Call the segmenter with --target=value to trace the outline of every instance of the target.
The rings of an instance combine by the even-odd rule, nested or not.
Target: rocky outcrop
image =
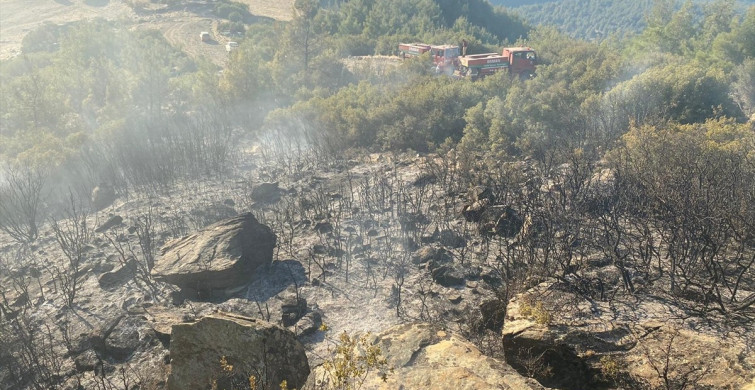
[[[300,388],[305,383],[310,370],[304,348],[292,333],[278,326],[263,321],[225,313],[218,313],[201,319],[194,323],[177,324],[172,327],[170,345],[171,369],[166,389],[173,390],[207,389],[215,379],[221,389],[221,380],[232,381],[237,379],[242,380],[248,385],[250,376],[254,376],[257,383],[264,389],[278,389],[281,382],[285,380],[290,388]],[[221,358],[227,363],[225,371],[221,365]]]
[[[755,343],[746,330],[708,328],[693,319],[680,320],[685,314],[684,310],[665,300],[650,298],[637,299],[630,302],[615,300],[610,303],[585,299],[565,286],[548,283],[544,283],[513,299],[508,306],[503,333],[507,362],[522,372],[532,372],[544,385],[564,389],[578,389],[603,387],[646,388],[663,387],[656,369],[667,370],[669,382],[674,386],[686,382],[712,388],[739,389],[754,379],[755,356],[749,353]]]
[[[273,250],[277,238],[268,227],[259,223],[252,214],[248,213],[219,222],[189,236],[169,242],[163,248],[151,272],[156,279],[178,286],[189,295],[201,298],[223,295],[225,289],[231,289],[248,283],[258,268],[268,266],[272,261]]]
[[[544,389],[536,381],[522,376],[504,362],[485,356],[473,344],[457,335],[437,330],[428,324],[404,324],[392,328],[378,335],[375,340],[392,370],[385,382],[375,373],[370,374],[361,389],[413,389],[458,390],[513,389],[523,390],[534,389]],[[318,368],[311,377],[310,382],[324,378],[322,368]]]

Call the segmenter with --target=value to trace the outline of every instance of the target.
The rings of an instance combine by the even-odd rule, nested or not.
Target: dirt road
[[[11,58],[19,53],[23,37],[30,31],[48,22],[57,23],[62,23],[98,17],[110,20],[122,19],[131,20],[135,17],[134,12],[121,0],[90,0],[86,2],[82,0],[0,0],[0,59]]]
[[[205,57],[219,65],[224,65],[228,56],[224,45],[230,40],[219,34],[217,27],[219,21],[211,13],[212,3],[199,2],[187,4],[187,8],[170,12],[137,15],[123,0],[0,0],[0,60],[11,58],[19,54],[23,37],[29,32],[48,22],[59,24],[93,18],[103,18],[109,20],[121,20],[133,28],[144,29],[157,29],[163,32],[169,42],[185,51],[194,58]],[[252,14],[284,21],[292,19],[294,0],[241,0],[248,5]],[[198,39],[200,31],[210,31],[214,41],[205,44]]]
[[[183,51],[193,58],[207,58],[217,65],[224,66],[228,57],[225,46],[229,39],[219,34],[217,30],[218,20],[208,14],[188,12],[174,12],[163,16],[157,21],[147,24],[140,24],[137,28],[160,29],[169,43]],[[211,42],[201,42],[199,34],[203,31],[210,32]]]

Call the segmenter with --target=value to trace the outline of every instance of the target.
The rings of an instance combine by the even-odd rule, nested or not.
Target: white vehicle
[[[226,48],[227,52],[230,52],[235,49],[238,48],[239,44],[236,42],[231,41],[226,44]]]

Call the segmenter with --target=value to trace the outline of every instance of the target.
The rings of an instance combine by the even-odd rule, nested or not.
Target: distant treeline
[[[644,0],[628,1],[606,0],[545,0],[490,0],[494,4],[514,9],[526,20],[533,25],[540,25],[553,26],[564,32],[576,37],[591,39],[603,39],[615,34],[624,35],[628,33],[637,33],[646,27],[646,18],[655,4],[668,3],[674,3],[674,8],[679,9],[684,1],[670,1]],[[702,9],[708,6],[717,7],[722,6],[722,2],[713,0],[697,0],[693,2],[697,6],[699,14],[703,13]],[[740,0],[736,2],[738,9],[743,10],[749,5],[755,4],[754,0]]]

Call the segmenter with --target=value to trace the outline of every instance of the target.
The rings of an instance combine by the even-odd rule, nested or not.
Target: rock
[[[463,285],[465,281],[464,277],[462,272],[451,266],[444,265],[432,270],[431,274],[434,281],[442,286],[447,287],[451,287]]]
[[[317,233],[321,234],[325,234],[330,233],[333,231],[333,227],[331,223],[326,221],[322,221],[315,224],[314,229]]]
[[[584,298],[564,286],[548,281],[511,300],[503,330],[504,348],[508,362],[521,372],[532,371],[533,361],[535,366],[550,367],[548,375],[536,375],[543,385],[563,389],[664,387],[650,361],[661,369],[666,358],[670,358],[669,375],[670,381],[683,380],[683,373],[697,367],[705,367],[705,375],[698,378],[691,376],[687,378],[701,388],[740,388],[753,379],[755,375],[749,367],[755,366],[755,356],[746,352],[752,342],[751,338],[715,328],[707,328],[695,319],[688,323],[678,320],[669,320],[670,316],[682,315],[685,311],[671,302],[653,297],[634,298],[627,302],[617,299],[606,302]],[[607,360],[614,363],[618,374],[613,378],[606,378],[603,372]],[[552,313],[547,322],[538,321],[537,312],[544,310]]]
[[[401,228],[405,231],[418,231],[421,227],[430,223],[430,219],[426,215],[419,213],[406,212],[399,215],[399,221]]]
[[[484,212],[491,203],[486,199],[476,201],[469,205],[464,206],[461,213],[465,220],[469,222],[480,222]]]
[[[304,337],[309,336],[317,332],[322,324],[322,314],[316,311],[313,311],[303,316],[296,324],[295,329],[295,333],[300,337]]]
[[[397,326],[377,335],[375,343],[380,345],[383,356],[388,360],[388,365],[392,372],[388,372],[387,381],[383,381],[376,372],[369,373],[361,389],[391,389],[475,390],[510,389],[525,390],[544,389],[536,381],[522,376],[502,361],[483,355],[478,348],[468,341],[455,334],[437,330],[428,324],[406,324]],[[311,377],[310,384],[323,377],[320,373],[321,367]]]
[[[508,206],[505,206],[496,221],[494,227],[494,232],[498,235],[509,238],[514,237],[518,234],[521,229],[523,224],[523,220],[514,209]]]
[[[167,385],[167,390],[204,389],[214,379],[218,378],[221,369],[220,362],[223,357],[233,367],[232,376],[248,381],[249,375],[255,375],[269,385],[270,389],[277,389],[277,385],[286,379],[289,388],[302,388],[310,371],[304,348],[291,332],[272,324],[263,321],[225,313],[217,313],[201,319],[194,323],[177,324],[172,327],[170,348],[171,370]]]
[[[515,210],[509,206],[492,206],[485,209],[480,218],[480,230],[482,233],[493,234],[509,238],[515,237],[521,231],[524,221]]]
[[[140,316],[127,316],[120,321],[105,338],[104,348],[105,346],[104,354],[118,361],[127,361],[132,354],[139,349],[147,346],[156,336],[152,330],[146,325],[146,319]]]
[[[242,286],[250,281],[257,269],[271,265],[273,250],[277,239],[268,227],[259,223],[250,212],[212,225],[196,233],[167,243],[162,249],[151,273],[155,279],[176,285],[188,292],[196,291],[203,296],[215,296],[225,294],[222,290]]]
[[[439,232],[439,240],[440,244],[446,247],[453,248],[460,248],[466,246],[466,239],[459,234],[451,230],[446,229]]]
[[[471,203],[483,201],[487,201],[487,203],[491,204],[495,202],[495,198],[493,192],[491,188],[486,186],[475,186],[468,190],[467,197]]]
[[[433,246],[425,246],[416,251],[412,257],[412,262],[417,265],[424,264],[429,264],[428,267],[432,269],[436,268],[440,265],[450,263],[452,259],[449,253],[444,248],[440,248]]]
[[[78,355],[89,350],[93,350],[101,355],[105,355],[105,341],[113,331],[123,319],[126,315],[122,314],[97,327],[90,332],[81,334],[72,347],[70,351],[71,355]]]
[[[122,217],[118,215],[115,215],[111,217],[101,225],[95,229],[95,232],[100,233],[104,232],[112,228],[113,227],[120,225],[123,221]]]
[[[81,334],[72,346],[70,353],[75,356],[85,355],[78,364],[89,368],[88,362],[93,360],[86,356],[91,351],[95,353],[98,358],[121,362],[127,361],[136,350],[146,350],[156,335],[148,325],[146,319],[142,316],[121,314],[86,334]]]
[[[306,313],[307,309],[307,301],[303,298],[298,298],[294,296],[287,299],[282,303],[281,308],[281,314],[282,324],[285,326],[291,326],[297,323],[298,320]]]
[[[259,203],[268,204],[276,203],[280,200],[282,191],[279,187],[278,181],[273,183],[261,183],[257,185],[252,189],[251,196],[252,200]]]
[[[100,287],[105,290],[111,290],[121,286],[133,279],[136,274],[137,268],[137,264],[135,259],[131,259],[128,263],[113,271],[104,273],[99,277],[98,282]]]
[[[91,199],[92,205],[96,211],[101,210],[109,206],[114,202],[116,198],[116,194],[114,188],[110,185],[106,183],[101,183],[93,189]]]
[[[89,371],[94,371],[96,367],[102,364],[101,361],[93,350],[87,350],[87,351],[77,356],[74,360],[74,366],[77,371],[81,373]]]

